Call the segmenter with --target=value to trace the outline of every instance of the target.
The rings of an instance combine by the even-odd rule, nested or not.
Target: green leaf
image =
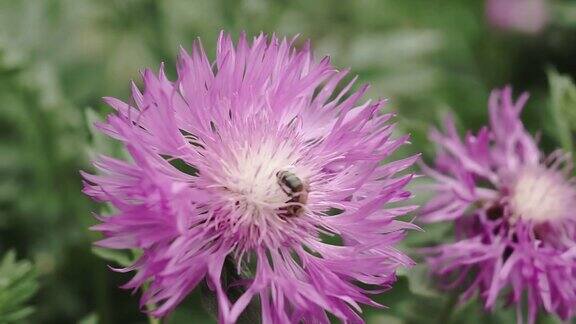
[[[84,116],[84,125],[88,131],[89,138],[86,147],[87,154],[93,159],[96,157],[97,153],[112,156],[118,156],[120,154],[120,145],[102,133],[96,128],[95,124],[104,120],[94,109],[89,107],[83,110]]]
[[[407,277],[408,285],[410,292],[415,295],[419,295],[427,297],[436,297],[440,295],[440,292],[431,283],[431,278],[427,268],[424,264],[419,264],[403,273],[399,270],[399,275],[403,275]],[[400,270],[404,270],[403,268]]]
[[[79,321],[78,324],[98,324],[98,315],[94,313],[90,313]]]
[[[552,116],[555,124],[555,131],[558,138],[564,151],[569,152],[573,151],[574,147],[572,135],[576,130],[576,87],[570,77],[561,75],[551,69],[548,73],[550,88],[550,104]]]
[[[0,323],[12,323],[19,322],[33,312],[33,308],[25,305],[36,292],[38,288],[36,277],[36,273],[32,264],[26,260],[17,261],[15,251],[8,251],[4,256],[0,264]]]
[[[1,322],[4,323],[14,323],[18,322],[22,320],[34,312],[34,308],[32,307],[25,307],[23,308],[22,308],[2,316]]]
[[[401,324],[404,322],[400,318],[385,314],[373,314],[373,315],[367,317],[367,323],[372,324],[379,324],[383,323],[394,324]]]
[[[114,262],[121,266],[125,267],[131,265],[134,261],[132,257],[122,251],[115,250],[96,247],[92,247],[92,252],[96,255],[105,260]]]

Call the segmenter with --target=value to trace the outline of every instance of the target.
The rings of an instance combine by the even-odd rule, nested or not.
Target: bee
[[[280,208],[281,213],[280,214],[281,217],[294,217],[301,216],[304,211],[303,205],[307,203],[308,197],[308,185],[293,173],[288,171],[280,171],[276,173],[278,183],[282,191],[287,194],[290,199],[286,201],[288,205]],[[294,203],[296,204],[289,204]]]

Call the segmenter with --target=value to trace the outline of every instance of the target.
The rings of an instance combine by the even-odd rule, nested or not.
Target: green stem
[[[458,302],[458,295],[456,294],[450,294],[450,295],[438,317],[437,323],[440,324],[445,324],[449,323],[449,321],[455,309]]]
[[[149,324],[162,324],[162,320],[161,318],[157,318],[150,315],[148,315],[148,320]],[[148,303],[150,304],[146,304],[146,308],[148,312],[150,312],[156,308],[156,305],[152,303]],[[147,283],[145,283],[142,288],[143,292],[144,294],[148,288],[149,284]]]
[[[149,324],[161,324],[161,319],[150,316],[148,316],[148,320]]]

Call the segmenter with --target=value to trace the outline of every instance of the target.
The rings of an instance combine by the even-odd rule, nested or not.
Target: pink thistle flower
[[[141,249],[144,255],[130,267],[119,271],[137,271],[125,288],[137,289],[149,281],[149,287],[142,296],[141,305],[157,305],[150,313],[160,318],[170,312],[204,279],[217,296],[220,323],[234,323],[252,299],[259,296],[263,323],[329,322],[327,311],[343,321],[362,322],[360,304],[380,306],[365,295],[391,286],[398,266],[411,266],[413,261],[393,247],[413,225],[395,219],[415,207],[381,207],[408,199],[410,195],[404,187],[412,178],[412,174],[396,175],[411,165],[417,156],[382,165],[381,161],[406,142],[408,137],[392,138],[391,114],[378,114],[385,101],[358,103],[369,87],[350,93],[354,80],[334,92],[348,71],[336,71],[327,58],[314,62],[308,43],[300,50],[294,48],[292,41],[261,35],[249,43],[243,34],[235,47],[228,35],[220,34],[215,64],[209,62],[198,40],[190,54],[182,49],[177,64],[178,79],[173,82],[168,80],[161,67],[158,76],[147,69],[143,74],[145,91],[132,87],[133,106],[111,97],[104,100],[118,112],[98,126],[103,132],[123,143],[133,161],[102,157],[95,162],[99,175],[84,174],[86,194],[97,200],[112,203],[117,210],[114,215],[97,217],[102,223],[93,227],[105,235],[99,246],[115,249]],[[232,260],[241,279],[227,286],[221,279],[225,260]],[[229,289],[241,286],[243,293],[237,299],[230,298]]]
[[[486,0],[486,6],[485,11],[488,22],[494,27],[504,30],[520,32],[526,34],[538,34],[545,28],[549,20],[549,5],[548,0]]]
[[[449,119],[445,122],[446,132],[433,131],[431,137],[440,146],[435,169],[424,167],[425,172],[437,181],[431,187],[438,194],[422,209],[422,220],[430,222],[455,220],[455,242],[425,249],[431,269],[446,280],[448,289],[461,285],[467,288],[460,298],[465,301],[478,292],[488,310],[494,309],[499,295],[507,291],[508,303],[517,305],[518,322],[522,322],[522,304],[528,305],[528,322],[534,322],[539,308],[543,307],[547,312],[556,314],[564,320],[572,317],[576,309],[576,189],[570,175],[572,170],[569,157],[558,151],[544,158],[534,138],[526,131],[519,117],[528,97],[525,93],[514,103],[510,87],[492,92],[489,103],[490,125],[481,129],[476,136],[468,132],[462,140],[458,135],[453,121]]]

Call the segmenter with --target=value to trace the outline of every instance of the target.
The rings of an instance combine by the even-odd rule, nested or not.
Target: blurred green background
[[[148,67],[155,69],[164,60],[172,77],[178,45],[188,48],[196,37],[201,37],[211,59],[218,33],[224,29],[236,36],[244,29],[250,36],[263,32],[311,39],[317,56],[329,54],[337,67],[351,67],[361,80],[373,84],[369,96],[391,98],[389,109],[398,110],[400,131],[412,133],[414,143],[401,153],[423,152],[426,160],[434,151],[425,134],[447,111],[454,111],[462,128],[476,128],[486,122],[486,100],[492,88],[512,83],[517,93],[528,89],[533,96],[523,116],[530,131],[541,131],[541,141],[546,151],[561,146],[572,151],[576,91],[568,78],[576,75],[576,3],[572,1],[523,0],[540,5],[519,10],[499,10],[504,17],[487,17],[484,0],[365,0],[351,1],[179,0],[0,0],[0,323],[145,323],[150,320],[138,310],[138,295],[117,288],[131,276],[112,272],[106,266],[125,262],[127,255],[92,249],[91,243],[99,237],[87,228],[95,223],[92,214],[101,208],[82,195],[79,169],[90,170],[89,160],[95,151],[118,152],[117,144],[94,133],[90,123],[111,111],[100,102],[103,95],[127,99],[129,81],[139,79],[139,70]],[[515,323],[513,311],[501,311],[485,316],[476,302],[453,308],[454,297],[436,292],[426,280],[424,268],[418,267],[408,274],[402,274],[393,290],[375,298],[390,307],[381,310],[365,309],[368,323]],[[214,323],[214,318],[203,307],[199,291],[194,293],[164,323]],[[424,233],[410,233],[404,249],[441,240],[446,234],[446,227],[432,226]],[[532,10],[541,11],[517,18],[513,15]],[[544,315],[540,322],[555,322]]]

